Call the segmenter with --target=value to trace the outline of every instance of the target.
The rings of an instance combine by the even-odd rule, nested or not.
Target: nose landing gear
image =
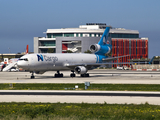
[[[71,72],[70,77],[75,77],[76,76],[73,70],[71,70],[72,74]]]
[[[35,78],[34,73],[33,71],[32,74],[30,78],[33,79]]]

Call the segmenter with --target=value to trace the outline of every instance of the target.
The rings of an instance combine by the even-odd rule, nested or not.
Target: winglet
[[[109,33],[110,27],[106,27],[106,28],[99,42],[98,43],[99,45],[103,45],[103,39],[105,36],[105,43],[107,41]]]
[[[155,57],[154,55],[151,60],[150,59],[149,63],[150,65]]]

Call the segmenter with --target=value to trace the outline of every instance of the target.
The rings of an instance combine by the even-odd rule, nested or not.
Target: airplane
[[[6,65],[2,66],[4,67],[0,69],[4,72],[8,71],[12,71],[11,69],[13,68],[14,70],[13,71],[17,70],[15,71],[17,71],[19,70],[15,68],[17,68],[17,63],[20,58],[11,58],[8,63],[8,59],[7,57],[6,60],[4,59],[4,64]],[[28,53],[29,49],[28,51],[29,47],[27,44],[25,54],[29,54]],[[6,61],[7,61],[6,64],[5,61]]]
[[[71,72],[70,77],[74,77],[76,76],[75,73],[81,75],[81,77],[89,77],[88,70],[91,70],[96,68],[102,65],[113,64],[126,64],[124,63],[111,63],[110,61],[116,60],[116,59],[121,57],[125,57],[126,56],[110,57],[109,57],[104,54],[107,54],[111,52],[112,47],[113,46],[108,43],[108,36],[110,28],[111,27],[106,27],[106,28],[98,44],[94,44],[90,46],[90,50],[95,54],[79,53],[41,53],[27,54],[23,56],[19,59],[17,64],[18,66],[19,67],[31,72],[31,79],[33,79],[35,78],[34,73],[38,74],[42,74],[47,71],[57,71],[57,74],[55,74],[55,77],[63,77],[63,74],[59,71],[71,70],[72,74]],[[125,55],[128,56],[130,55]]]

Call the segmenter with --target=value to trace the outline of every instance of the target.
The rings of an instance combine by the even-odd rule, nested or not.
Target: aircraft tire
[[[63,74],[61,72],[60,77],[63,77]]]
[[[84,77],[84,74],[81,74],[81,77]]]
[[[62,72],[61,74],[55,74],[56,79],[58,77],[63,77],[63,76]]]
[[[89,74],[87,72],[86,77],[89,77]]]
[[[85,74],[81,74],[81,77],[89,77],[89,74],[87,73]]]
[[[58,74],[55,74],[55,78],[59,77],[58,76]]]
[[[71,75],[70,73],[70,77],[75,77],[76,75],[72,73]]]
[[[31,76],[31,79],[34,79],[35,77],[36,76]]]

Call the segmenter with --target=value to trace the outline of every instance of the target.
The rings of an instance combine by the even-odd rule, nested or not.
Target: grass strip
[[[6,84],[0,84],[0,90],[75,90],[75,85],[78,85],[78,89],[76,90],[85,90],[85,85],[83,84],[63,84],[47,83],[42,84],[40,83],[29,83],[25,84],[17,83],[10,84],[4,83]],[[91,84],[88,88],[88,90],[95,90],[112,91],[160,91],[160,85],[156,84]]]
[[[137,104],[106,104],[108,103],[100,104],[91,104],[83,103],[79,104],[71,103],[0,103],[0,120],[7,120],[5,119],[12,120],[21,120],[19,119],[29,120],[34,119],[32,120],[37,120],[41,119],[46,120],[52,119],[61,120],[63,119],[68,120],[107,120],[129,120],[133,119],[134,120],[159,120],[160,118],[160,106],[156,105],[149,105],[148,103],[136,105]]]

